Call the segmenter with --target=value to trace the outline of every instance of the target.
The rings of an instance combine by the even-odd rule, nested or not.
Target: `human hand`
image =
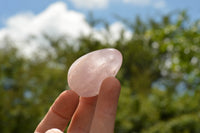
[[[116,78],[112,77],[110,77],[105,79],[102,83],[100,91],[98,96],[90,97],[86,98],[82,97],[79,97],[76,93],[71,90],[67,90],[60,94],[59,96],[53,104],[46,115],[37,127],[35,131],[35,133],[61,133],[62,130],[63,132],[71,119],[71,122],[67,130],[67,133],[113,133],[114,131],[114,127],[117,105],[121,87],[119,82]],[[56,131],[55,128],[60,130]]]

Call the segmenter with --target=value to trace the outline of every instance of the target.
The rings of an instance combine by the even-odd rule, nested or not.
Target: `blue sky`
[[[192,20],[200,19],[200,7],[199,9],[200,1],[198,0],[185,0],[183,3],[183,0],[64,0],[60,1],[50,0],[36,0],[32,1],[24,0],[0,0],[0,42],[4,42],[7,37],[13,41],[17,48],[19,48],[21,53],[26,56],[31,55],[35,52],[37,52],[38,48],[46,46],[48,48],[48,41],[44,36],[44,34],[50,37],[59,37],[65,35],[69,41],[75,41],[79,37],[83,35],[93,35],[93,37],[101,41],[107,41],[111,44],[118,40],[120,37],[120,31],[123,29],[125,38],[130,39],[132,32],[122,23],[113,16],[117,15],[130,20],[134,20],[134,16],[138,15],[144,19],[148,18],[152,18],[157,19],[162,15],[172,11],[176,11],[187,10],[189,15]],[[109,31],[102,27],[91,27],[85,20],[89,12],[93,12],[94,17],[104,19],[109,22]],[[0,43],[0,48],[4,47],[4,43]]]
[[[63,0],[67,5],[69,9],[79,12],[80,12],[87,15],[89,11],[93,12],[95,17],[99,18],[103,18],[109,21],[115,21],[114,17],[112,16],[117,15],[119,15],[125,18],[132,19],[133,19],[134,16],[139,15],[144,18],[150,16],[155,17],[167,12],[171,11],[187,9],[189,14],[192,19],[196,19],[200,18],[200,7],[199,9],[200,1],[198,0],[145,0]],[[4,27],[7,20],[9,18],[18,14],[27,12],[31,12],[35,14],[39,14],[40,13],[44,10],[51,4],[56,2],[58,1],[52,0],[36,0],[32,1],[22,0],[4,0],[0,2],[0,28]],[[155,3],[161,3],[159,8],[159,4],[156,7]],[[87,3],[94,3],[92,4],[88,4],[87,6]]]

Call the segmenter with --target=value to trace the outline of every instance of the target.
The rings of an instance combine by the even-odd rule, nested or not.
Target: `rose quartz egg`
[[[117,50],[113,48],[106,48],[108,49],[103,49],[91,52],[85,55],[84,55],[75,61],[71,66],[68,72],[68,84],[71,89],[76,92],[79,96],[86,97],[91,97],[97,95],[98,95],[101,84],[104,79],[111,76],[116,76],[116,75],[120,68],[122,63],[122,54]]]

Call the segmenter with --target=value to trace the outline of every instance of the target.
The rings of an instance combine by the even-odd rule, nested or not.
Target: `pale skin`
[[[64,131],[68,124],[70,120],[72,120],[71,121],[67,130],[67,133],[113,133],[114,131],[114,126],[118,101],[119,96],[120,94],[120,90],[121,88],[120,83],[117,79],[113,77],[110,77],[105,79],[102,83],[99,94],[98,96],[90,97],[86,98],[82,97],[79,97],[76,93],[71,90],[67,90],[60,94],[53,104],[50,108],[46,115],[36,128],[35,133],[44,133],[48,130],[54,128]]]

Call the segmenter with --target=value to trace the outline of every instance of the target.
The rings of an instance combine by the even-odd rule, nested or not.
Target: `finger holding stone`
[[[37,127],[35,131],[35,132],[44,133],[48,130],[54,128],[56,128],[62,131],[65,129],[73,114],[76,109],[77,106],[79,102],[79,97],[76,93],[71,90],[67,90],[65,91],[59,95],[59,96],[51,107],[46,115]]]
[[[93,115],[95,111],[96,103],[98,96],[93,96],[95,97],[81,97],[79,101],[80,101],[76,111],[73,116],[70,124],[68,129],[68,133],[89,133],[91,124],[92,123]]]
[[[119,81],[115,78],[113,77],[109,77],[104,80],[101,86],[100,92],[98,98],[97,104],[96,105],[96,109],[91,127],[90,133],[113,133],[114,131],[114,126],[116,114],[117,106],[121,88]]]

